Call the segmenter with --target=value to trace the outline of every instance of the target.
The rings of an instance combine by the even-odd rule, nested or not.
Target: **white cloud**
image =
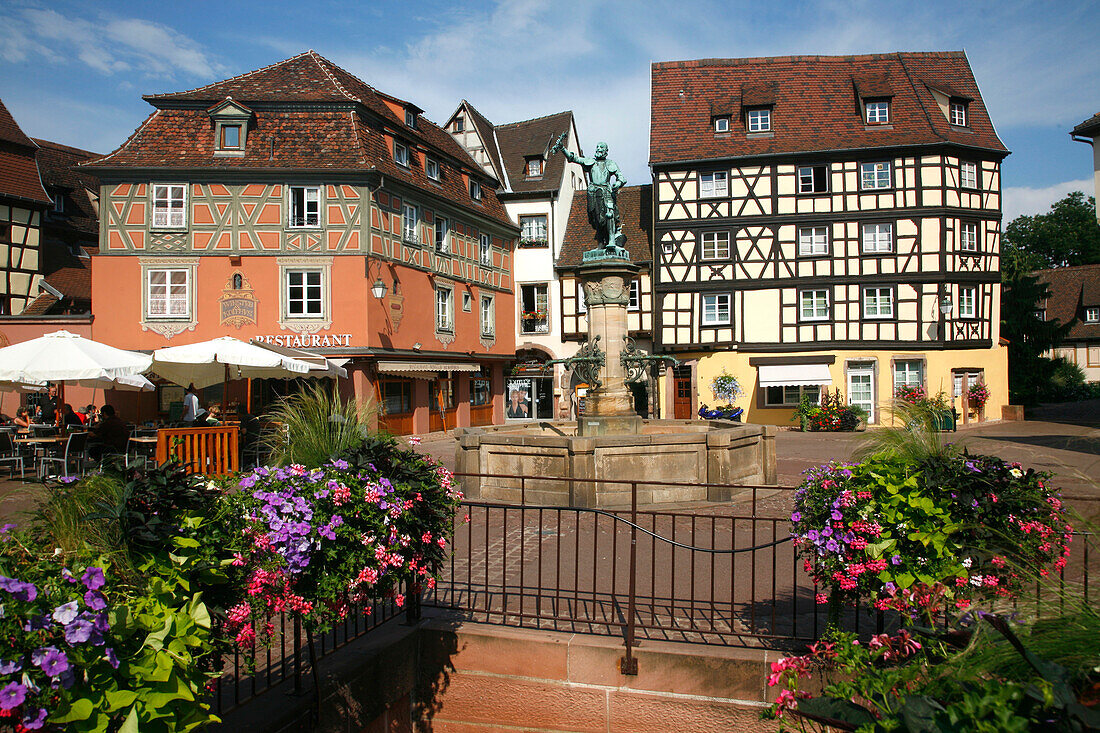
[[[1002,192],[1003,221],[1007,224],[1020,215],[1032,215],[1048,212],[1051,205],[1074,191],[1083,191],[1087,197],[1094,195],[1094,181],[1090,178],[1063,182],[1042,188],[1018,187],[1005,187]]]
[[[167,77],[210,78],[223,71],[221,65],[212,60],[197,42],[161,24],[134,18],[113,17],[103,14],[98,17],[79,17],[72,13],[62,14],[50,9],[27,7],[0,11],[0,57],[9,62],[21,62],[42,59],[55,63],[68,62],[74,57],[87,66],[105,75],[128,73]]]

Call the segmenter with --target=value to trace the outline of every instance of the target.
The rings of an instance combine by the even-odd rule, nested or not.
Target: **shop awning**
[[[828,385],[832,383],[828,365],[823,363],[815,364],[763,365],[758,367],[759,386],[762,388],[766,387],[816,385]]]
[[[413,361],[379,361],[377,367],[378,373],[414,378],[433,380],[437,378],[439,372],[464,373],[471,373],[480,371],[480,365],[475,363],[460,363]]]

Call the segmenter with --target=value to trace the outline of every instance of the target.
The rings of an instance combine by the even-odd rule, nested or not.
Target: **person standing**
[[[194,424],[198,417],[206,411],[200,407],[196,387],[191,383],[187,388],[184,400],[185,411],[183,417],[184,422],[189,424]]]

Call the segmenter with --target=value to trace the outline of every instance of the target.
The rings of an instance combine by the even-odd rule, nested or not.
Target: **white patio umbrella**
[[[192,384],[200,388],[237,378],[282,378],[304,376],[310,371],[313,365],[231,337],[221,337],[207,341],[156,350],[153,354],[152,372],[172,382],[184,386]]]

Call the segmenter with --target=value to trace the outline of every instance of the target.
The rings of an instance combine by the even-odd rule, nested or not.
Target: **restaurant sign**
[[[257,299],[249,282],[239,272],[233,274],[223,290],[222,295],[219,299],[221,324],[240,329],[243,325],[256,325],[256,315]]]
[[[327,333],[301,334],[282,333],[280,334],[268,334],[251,337],[253,342],[260,342],[288,348],[325,348],[350,347],[352,334],[348,333],[331,334]]]

